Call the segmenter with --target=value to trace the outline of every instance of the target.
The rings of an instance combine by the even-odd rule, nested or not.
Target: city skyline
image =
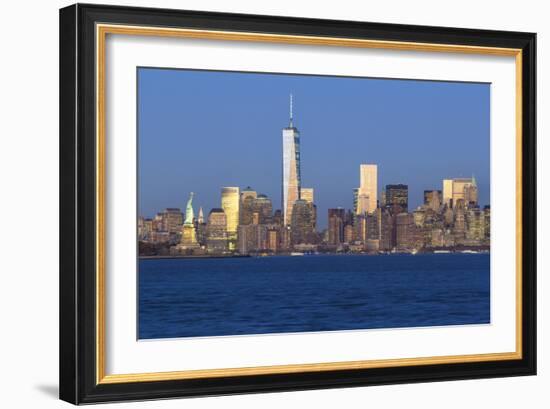
[[[202,207],[207,214],[210,209],[221,207],[219,194],[222,187],[234,186],[242,189],[248,186],[270,198],[276,211],[282,202],[281,181],[281,129],[298,128],[301,135],[302,151],[301,161],[302,185],[314,189],[319,231],[327,227],[327,209],[332,208],[353,209],[354,190],[362,185],[358,166],[376,163],[378,188],[372,193],[379,197],[387,184],[405,184],[409,186],[409,208],[413,209],[423,203],[424,190],[442,190],[441,180],[475,174],[479,187],[479,204],[489,204],[489,92],[487,84],[429,83],[425,81],[387,80],[263,74],[249,74],[171,70],[139,69],[140,215],[148,217],[167,207],[183,207],[189,191],[196,192],[196,207]],[[400,82],[400,90],[406,84],[399,100],[394,100],[393,111],[403,111],[400,118],[412,120],[403,139],[403,132],[397,134],[393,123],[386,123],[387,136],[381,138],[380,127],[363,120],[373,114],[366,108],[363,116],[349,116],[346,109],[353,108],[354,97],[349,97],[349,83],[354,82],[363,94],[368,88],[372,96],[395,93],[394,81]],[[254,101],[240,95],[236,99],[244,104],[228,107],[223,101],[234,93],[235,82],[248,84],[246,94],[250,94],[250,81],[263,86],[264,94],[273,94],[263,98],[264,108],[273,108],[259,119],[254,113]],[[217,121],[202,122],[193,112],[197,111],[182,94],[181,85],[189,85],[196,99],[196,85],[206,85],[205,78],[210,82],[198,92],[199,109],[216,86],[221,86],[220,100],[211,100],[207,113],[215,117]],[[342,102],[339,94],[346,93],[347,104],[333,111],[331,116],[320,114],[315,122],[311,117],[316,107],[321,113],[328,108],[316,101],[311,108],[311,96],[316,94],[319,81],[332,90],[335,100]],[[288,126],[288,92],[283,106],[275,106],[282,92],[274,85],[285,81],[303,103],[291,119],[296,124]],[[433,98],[420,98],[424,103],[408,107],[417,117],[405,111],[401,99],[410,99],[427,87]],[[441,136],[441,127],[432,124],[441,120],[440,106],[446,99],[447,138]],[[211,141],[199,137],[211,136],[212,122],[227,126],[226,136],[216,133]],[[269,125],[284,113],[287,117],[273,130]],[[456,131],[455,122],[460,123],[459,129],[470,129],[459,136],[452,137]],[[215,163],[218,172],[213,173],[207,163]],[[340,123],[341,132],[334,132],[334,122]],[[358,128],[354,134],[346,130],[352,125]],[[197,124],[201,124],[207,129],[197,133]],[[171,93],[164,88],[168,82],[173,85]],[[252,109],[251,116],[244,115],[246,108]],[[218,121],[219,117],[232,119],[228,122]],[[307,87],[296,86],[300,83],[309,82]],[[448,170],[437,175],[437,168]],[[393,134],[394,142],[385,144]],[[406,166],[413,161],[415,170]],[[358,153],[364,145],[366,154]],[[464,110],[454,113],[458,105]],[[423,130],[424,138],[416,136]],[[298,94],[295,88],[305,88]],[[388,144],[395,152],[388,152]],[[172,102],[180,99],[181,105]],[[197,137],[186,137],[189,133]]]

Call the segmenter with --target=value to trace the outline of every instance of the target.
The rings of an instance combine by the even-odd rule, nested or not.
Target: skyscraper
[[[158,214],[159,226],[162,231],[166,231],[172,233],[181,232],[181,228],[183,224],[183,214],[179,208],[167,208],[162,212]]]
[[[240,191],[238,187],[223,187],[221,195],[221,207],[225,213],[227,226],[227,232],[230,250],[234,250],[236,246],[237,232],[239,221],[240,197]]]
[[[309,203],[313,204],[314,202],[314,189],[312,188],[301,188],[300,197],[303,201],[304,200]]]
[[[315,214],[316,210],[313,204],[301,199],[296,201],[295,201],[292,215],[291,226],[291,241],[293,245],[300,244],[310,243],[312,242],[315,230]]]
[[[413,249],[415,246],[415,240],[416,226],[414,222],[414,218],[413,214],[407,213],[401,213],[396,216],[396,244],[398,249],[402,250],[409,249]]]
[[[253,190],[249,187],[248,187],[241,192],[240,203],[240,212],[239,210],[240,224],[243,225],[247,225],[252,223],[252,203],[257,196],[257,192]]]
[[[294,202],[300,198],[301,179],[300,164],[300,133],[293,123],[293,99],[291,93],[290,98],[290,117],[289,126],[283,129],[282,134],[283,155],[282,184],[282,199],[283,221],[285,226],[290,225],[292,218],[292,211]]]
[[[329,244],[336,245],[343,243],[344,239],[344,225],[345,209],[341,208],[333,208],[328,210],[328,240]]]
[[[226,216],[223,209],[215,208],[210,211],[206,228],[206,239],[207,251],[210,253],[224,253],[227,249],[227,229],[226,231],[227,221]]]
[[[444,179],[443,182],[443,204],[447,205],[449,207],[451,206],[453,193],[453,180],[451,179]]]
[[[252,200],[250,207],[252,214],[252,223],[257,220],[255,224],[265,224],[271,222],[272,218],[272,202],[267,196],[263,194],[259,194],[256,198]]]
[[[377,165],[373,164],[360,164],[360,185],[357,194],[356,214],[371,213],[375,211],[377,207]]]
[[[424,190],[424,205],[429,208],[435,211],[438,211],[441,206],[441,202],[442,192],[439,190]]]
[[[465,205],[469,206],[472,205],[477,205],[478,197],[477,183],[474,177],[470,178],[465,178],[443,179],[443,197],[444,203],[454,208],[458,200],[463,200]]]
[[[386,206],[389,206],[392,210],[393,214],[397,214],[401,212],[408,212],[408,185],[402,184],[397,184],[395,185],[386,185]]]

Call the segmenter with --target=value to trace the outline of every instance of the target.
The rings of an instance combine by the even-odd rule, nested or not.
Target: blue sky
[[[294,123],[301,133],[302,186],[314,188],[320,229],[326,227],[327,209],[333,207],[352,208],[352,189],[359,185],[359,164],[378,163],[379,192],[386,184],[409,184],[409,205],[411,209],[421,204],[424,189],[440,189],[444,178],[476,176],[481,205],[489,204],[490,156],[490,84],[273,74],[138,68],[139,214],[149,217],[167,207],[184,207],[190,192],[195,192],[195,212],[202,205],[206,216],[211,207],[220,207],[220,192],[222,186],[249,186],[271,198],[275,209],[280,208],[281,182],[281,129],[288,125],[290,92],[294,95]]]

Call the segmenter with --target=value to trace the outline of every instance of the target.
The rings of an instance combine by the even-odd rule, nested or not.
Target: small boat
[[[291,252],[290,255],[293,256],[304,256],[304,253],[300,252]]]

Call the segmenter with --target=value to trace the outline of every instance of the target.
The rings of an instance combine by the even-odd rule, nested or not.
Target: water
[[[157,259],[139,260],[139,339],[319,331],[429,326],[490,323],[490,258],[488,254],[426,254],[422,255],[389,255],[375,256],[353,255],[326,255],[295,257],[172,259]]]

